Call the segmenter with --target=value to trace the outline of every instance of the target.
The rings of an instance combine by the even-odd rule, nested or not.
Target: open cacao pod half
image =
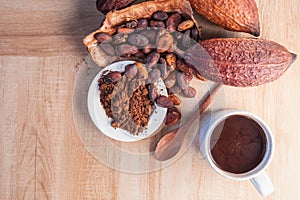
[[[199,27],[193,16],[193,12],[189,2],[186,0],[155,0],[133,5],[122,10],[112,11],[108,13],[102,25],[99,29],[85,37],[83,41],[91,54],[93,60],[97,63],[99,67],[103,67],[115,61],[130,57],[133,58],[135,57],[146,56],[155,49],[160,54],[170,50],[174,42],[184,39],[186,43],[191,43],[190,38],[193,38],[194,42],[198,40],[200,33]],[[157,44],[160,45],[157,49]]]

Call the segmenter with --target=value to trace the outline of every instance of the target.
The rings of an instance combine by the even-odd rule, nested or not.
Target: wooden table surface
[[[131,199],[206,199],[241,199],[246,200],[263,199],[254,188],[249,181],[238,182],[225,179],[213,171],[205,160],[199,158],[198,148],[191,148],[179,159],[171,165],[158,171],[135,174],[117,171],[102,164],[89,153],[79,138],[73,119],[72,102],[76,68],[88,54],[81,42],[83,36],[97,28],[102,17],[96,10],[95,1],[67,0],[37,1],[33,0],[19,1],[1,1],[0,9],[0,199]],[[273,131],[276,143],[275,157],[267,170],[276,190],[265,199],[300,199],[299,153],[300,149],[300,58],[289,69],[279,80],[267,85],[251,88],[239,88],[225,87],[224,92],[227,107],[250,111],[262,117],[269,125]],[[273,40],[287,47],[290,51],[300,55],[300,2],[296,0],[279,0],[273,1],[257,0],[262,30],[261,38]],[[243,34],[234,34],[212,26],[207,32],[214,30],[210,37],[221,35],[250,36]]]

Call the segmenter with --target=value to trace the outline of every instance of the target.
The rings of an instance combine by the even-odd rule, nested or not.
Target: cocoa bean
[[[112,39],[114,44],[118,45],[119,44],[125,43],[128,37],[128,34],[122,33],[114,35],[113,39]]]
[[[193,68],[187,64],[187,63],[180,59],[178,59],[176,63],[176,69],[182,72],[187,73],[191,73],[193,72]]]
[[[156,52],[151,52],[144,60],[145,65],[146,63],[147,68],[151,68],[158,63],[158,62],[160,58],[160,54]]]
[[[158,92],[157,87],[153,84],[149,84],[148,87],[148,94],[149,98],[153,103],[155,100],[158,96]]]
[[[157,32],[157,31],[153,29],[149,30],[148,29],[141,31],[141,35],[142,34],[147,37],[150,43],[154,43],[156,42]]]
[[[102,43],[99,45],[102,50],[108,55],[110,56],[114,56],[115,55],[115,51],[113,46],[109,43],[103,42],[105,43]]]
[[[143,49],[143,52],[146,54],[150,53],[153,49],[153,45],[151,44],[146,45]]]
[[[177,30],[182,32],[183,31],[187,30],[193,27],[194,25],[194,24],[193,20],[187,20],[182,22],[178,25],[178,26]]]
[[[163,21],[151,20],[150,23],[150,27],[152,27],[160,29],[164,29],[166,26]]]
[[[172,45],[174,40],[171,34],[167,32],[165,32],[159,36],[157,41],[156,44],[157,52],[162,53],[166,52]]]
[[[181,103],[181,99],[180,101],[179,97],[174,94],[169,94],[168,97],[173,103],[175,105],[180,105]]]
[[[124,72],[126,76],[130,79],[134,78],[136,75],[138,70],[136,65],[134,64],[130,64],[125,66],[125,70]]]
[[[149,74],[148,79],[148,83],[154,83],[160,78],[161,74],[160,70],[158,69],[154,69],[150,71]]]
[[[139,19],[138,20],[137,28],[139,29],[143,29],[147,27],[148,25],[148,20],[143,18]]]
[[[156,102],[158,106],[165,108],[169,108],[173,107],[173,103],[168,97],[164,96],[160,96],[156,98]]]
[[[144,35],[136,33],[132,34],[130,34],[127,40],[128,40],[129,43],[138,47],[143,47],[147,45],[148,43],[149,45],[149,40]]]
[[[119,9],[123,8],[131,4],[137,0],[97,0],[96,3],[97,9],[105,14],[112,10]]]
[[[107,33],[99,32],[101,33],[96,33],[94,36],[95,39],[100,43],[111,39],[112,38],[111,35],[110,35]]]
[[[117,80],[121,79],[122,75],[120,72],[116,71],[112,72],[111,72],[105,75],[104,78],[105,82],[109,82],[107,83],[114,82],[112,83],[119,81]]]
[[[165,59],[164,58],[160,58],[160,64],[158,66],[161,72],[161,76],[162,80],[164,80],[169,76],[170,72],[170,70],[168,70],[167,64]]]
[[[174,125],[179,122],[181,118],[181,114],[177,108],[176,107],[172,107],[168,109],[166,117],[165,125],[171,126]]]
[[[173,14],[168,18],[166,22],[167,30],[168,30],[172,32],[177,30],[177,26],[180,24],[181,20],[181,15],[179,13],[175,13]]]
[[[177,73],[176,79],[177,81],[178,86],[182,89],[184,90],[185,89],[189,87],[189,83],[186,77],[183,73]]]
[[[121,56],[124,55],[129,55],[136,54],[138,51],[137,47],[129,44],[122,44],[120,45],[119,45],[115,48],[117,55]]]
[[[194,98],[195,97],[197,92],[195,91],[197,90],[190,86],[186,87],[188,88],[182,89],[182,95],[185,97],[190,98]]]
[[[157,20],[158,20],[162,21],[167,19],[168,18],[168,14],[165,12],[159,11],[155,13],[154,13],[152,17]]]
[[[176,65],[177,59],[175,54],[173,53],[168,53],[170,54],[166,54],[166,60],[167,64],[171,67],[172,70],[176,69]]]
[[[170,88],[174,86],[176,82],[176,79],[177,71],[172,71],[168,77],[164,80],[164,82],[167,88]]]
[[[140,60],[144,60],[145,59],[145,55],[142,49],[139,49],[137,53],[133,55],[133,59],[137,59],[136,58]]]

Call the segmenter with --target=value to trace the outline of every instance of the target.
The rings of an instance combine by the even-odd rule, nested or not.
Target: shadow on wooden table
[[[95,0],[91,1],[91,0],[87,1],[75,0],[72,3],[73,8],[71,13],[64,28],[65,28],[65,31],[63,31],[69,35],[68,39],[68,43],[72,43],[70,45],[75,47],[76,48],[75,52],[86,55],[88,54],[88,52],[82,42],[83,38],[90,33],[96,30],[100,27],[101,23],[105,17],[102,13],[97,10]]]

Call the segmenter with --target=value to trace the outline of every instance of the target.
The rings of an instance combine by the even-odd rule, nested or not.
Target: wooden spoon
[[[207,94],[204,100],[200,103],[199,110],[187,121],[182,126],[175,129],[164,135],[158,142],[155,149],[155,156],[158,160],[163,161],[167,160],[171,158],[177,154],[181,147],[184,138],[188,130],[192,124],[208,107],[210,105],[218,90],[221,88],[222,84],[217,84],[212,90],[212,91]]]

